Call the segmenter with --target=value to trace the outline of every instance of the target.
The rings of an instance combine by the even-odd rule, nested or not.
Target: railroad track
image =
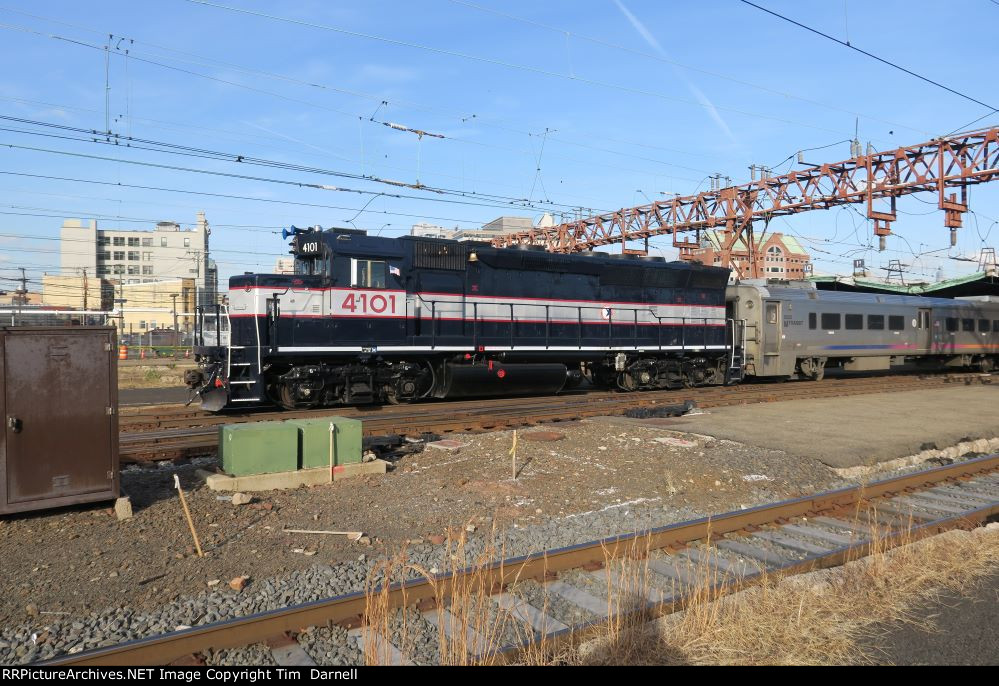
[[[460,656],[474,662],[516,661],[523,651],[539,644],[556,645],[602,622],[649,618],[681,609],[694,597],[706,590],[722,595],[750,585],[766,574],[793,574],[831,566],[949,529],[972,527],[999,513],[999,454],[860,486],[829,492],[512,559],[500,560],[422,579],[392,584],[370,594],[354,593],[58,658],[48,664],[80,666],[166,664],[181,660],[190,665],[202,652],[266,643],[278,665],[306,666],[315,663],[295,638],[304,628],[337,625],[350,629],[348,639],[364,649],[367,661],[407,665],[415,662],[407,644],[398,645],[376,628],[376,598],[385,611],[416,607],[437,631],[442,656],[458,647],[469,654]],[[462,591],[472,586],[485,590],[491,615],[520,628],[518,641],[498,643],[478,631],[463,611]],[[608,590],[627,601],[609,602]],[[521,592],[532,583],[534,592]]]
[[[364,435],[418,435],[425,432],[444,433],[508,429],[545,423],[576,420],[594,416],[622,414],[631,409],[675,405],[691,399],[701,408],[768,402],[835,397],[931,388],[957,383],[975,383],[992,381],[988,375],[951,375],[870,377],[781,384],[756,384],[688,389],[683,391],[655,391],[639,393],[582,392],[550,397],[497,398],[467,401],[438,402],[401,406],[355,407],[293,412],[272,412],[231,415],[209,415],[202,413],[167,412],[163,416],[137,414],[121,416],[120,453],[123,462],[135,462],[213,454],[217,446],[217,427],[224,424],[336,415],[362,419]]]

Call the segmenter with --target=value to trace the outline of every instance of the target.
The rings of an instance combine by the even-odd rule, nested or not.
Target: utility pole
[[[88,309],[88,285],[87,270],[85,267],[83,270],[83,309],[85,313]],[[84,319],[86,316],[84,314]]]
[[[176,350],[179,345],[179,334],[177,314],[177,300],[178,294],[174,292],[171,296],[173,303],[173,326],[174,332],[173,339],[174,355],[178,351]]]
[[[18,308],[17,312],[19,317],[21,316],[23,307],[27,302],[27,281],[24,267],[19,267],[21,274],[21,288],[15,291]]]
[[[124,337],[124,304],[128,301],[123,296],[123,279],[119,278],[119,297],[114,301],[119,307],[120,331],[120,335]]]

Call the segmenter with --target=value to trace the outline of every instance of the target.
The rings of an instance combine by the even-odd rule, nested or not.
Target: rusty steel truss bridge
[[[525,245],[543,246],[548,251],[565,253],[589,250],[602,246],[621,243],[623,253],[647,254],[649,238],[671,234],[682,259],[690,259],[704,229],[723,229],[720,251],[731,251],[734,246],[749,246],[748,272],[737,276],[758,277],[755,251],[754,222],[768,223],[774,217],[864,202],[882,251],[896,216],[896,198],[922,192],[936,192],[938,208],[944,212],[944,226],[950,230],[951,246],[956,244],[956,230],[962,226],[963,214],[968,211],[968,186],[995,180],[999,174],[999,126],[951,135],[914,145],[881,152],[873,151],[839,162],[816,165],[775,176],[767,176],[741,185],[724,187],[688,196],[679,196],[557,225],[496,237],[493,242],[498,248]],[[644,249],[628,249],[627,242],[644,241]]]

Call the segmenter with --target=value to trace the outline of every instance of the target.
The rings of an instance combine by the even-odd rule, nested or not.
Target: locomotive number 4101
[[[333,314],[342,316],[389,317],[402,316],[402,310],[405,302],[404,297],[397,293],[373,291],[352,290],[347,292],[339,291],[333,291],[332,306]]]

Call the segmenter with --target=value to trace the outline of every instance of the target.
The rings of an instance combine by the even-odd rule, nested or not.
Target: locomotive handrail
[[[508,344],[511,349],[516,347],[517,336],[516,329],[516,308],[545,307],[545,324],[544,344],[546,349],[551,348],[552,309],[557,308],[576,311],[577,347],[583,349],[583,329],[586,323],[583,317],[584,310],[608,311],[606,315],[608,344],[614,340],[614,324],[627,326],[625,318],[615,318],[615,311],[632,314],[631,319],[633,345],[637,348],[640,344],[639,327],[639,313],[648,313],[656,322],[657,346],[659,350],[663,348],[662,331],[664,327],[680,325],[680,349],[686,350],[688,345],[686,328],[689,322],[699,322],[702,328],[700,343],[702,347],[707,345],[707,329],[709,322],[718,318],[704,317],[693,318],[659,315],[652,307],[616,308],[605,308],[601,305],[536,305],[521,303],[494,303],[499,306],[505,305],[509,310],[506,320],[498,323],[509,325]],[[438,304],[463,307],[472,306],[472,342],[474,350],[479,348],[481,334],[478,303],[465,301],[459,302],[424,298],[419,294],[414,294],[420,306],[429,305],[431,310],[430,333],[430,348],[436,348],[438,328]],[[415,306],[413,316],[419,320]]]

